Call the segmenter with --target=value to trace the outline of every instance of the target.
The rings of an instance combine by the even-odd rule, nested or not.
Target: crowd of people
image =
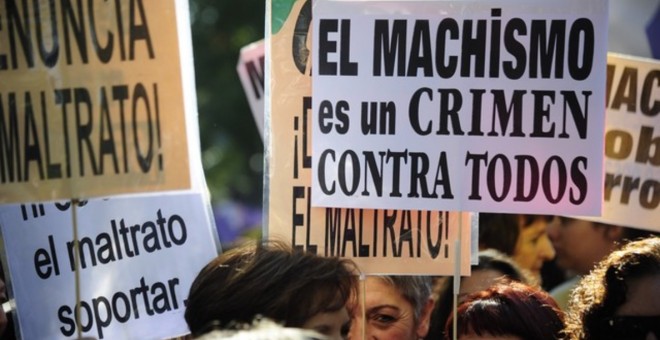
[[[481,214],[479,222],[479,259],[470,276],[463,277],[458,288],[457,307],[454,311],[454,280],[450,277],[412,276],[363,276],[352,260],[318,256],[296,250],[279,241],[248,243],[224,252],[201,270],[190,290],[185,315],[192,337],[208,338],[209,334],[255,332],[254,325],[268,321],[285,329],[297,329],[307,333],[297,333],[295,337],[272,337],[279,339],[392,339],[407,340],[430,339],[498,339],[502,340],[547,339],[660,339],[660,238],[657,233],[557,216],[506,214]],[[550,288],[542,282],[560,281],[543,273],[558,273],[565,282]],[[556,266],[555,271],[542,271],[545,266]]]
[[[459,287],[454,287],[454,277],[411,276],[364,276],[351,259],[319,256],[296,249],[281,241],[250,241],[225,251],[201,269],[190,288],[184,316],[190,332],[184,339],[298,339],[442,340],[457,339],[533,340],[554,339],[577,340],[660,340],[660,233],[559,216],[508,214],[479,214],[479,250],[477,264],[472,266],[470,275],[461,278]],[[0,334],[13,333],[13,327],[6,331],[8,318],[0,308]],[[0,298],[5,301],[4,284],[0,276]]]

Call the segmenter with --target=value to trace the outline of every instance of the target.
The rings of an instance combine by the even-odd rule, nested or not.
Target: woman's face
[[[428,324],[433,303],[429,302],[429,307],[425,306],[419,321],[415,323],[413,306],[399,292],[396,287],[376,277],[368,277],[365,284],[366,294],[364,298],[364,309],[360,298],[352,309],[353,318],[350,331],[350,339],[358,340],[363,339],[376,340],[415,340],[425,336],[428,331]]]
[[[342,308],[336,311],[323,312],[313,316],[304,323],[301,328],[306,329],[313,330],[325,336],[330,340],[342,340],[347,338],[350,325],[350,318],[346,308]]]
[[[546,231],[547,222],[542,218],[538,218],[529,225],[521,227],[512,258],[516,262],[523,268],[529,270],[536,278],[540,278],[540,271],[543,263],[554,258],[555,251]],[[549,223],[556,223],[555,220]]]

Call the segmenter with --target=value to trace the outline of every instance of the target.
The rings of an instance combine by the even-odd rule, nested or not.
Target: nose
[[[541,257],[545,260],[551,260],[555,257],[556,253],[548,235],[543,235],[539,241],[540,242],[539,247],[539,253]]]
[[[362,332],[363,324],[362,326],[363,321],[364,320],[360,318],[356,318],[351,321],[351,324],[348,337],[349,340],[358,340],[362,339],[363,331]]]

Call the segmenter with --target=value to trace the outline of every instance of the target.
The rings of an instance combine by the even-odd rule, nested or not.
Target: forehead
[[[380,305],[389,305],[396,306],[400,308],[412,308],[410,304],[399,291],[396,286],[382,279],[375,277],[368,277],[365,284],[366,295],[365,299],[367,308],[369,308]]]
[[[578,229],[586,229],[589,227],[593,227],[594,223],[590,221],[581,219],[571,218],[563,218],[565,219],[560,219],[559,224],[564,227],[568,227]]]
[[[527,237],[536,235],[541,234],[546,232],[546,227],[547,223],[545,220],[541,219],[537,219],[527,226],[521,228],[519,234],[519,235],[523,237]]]

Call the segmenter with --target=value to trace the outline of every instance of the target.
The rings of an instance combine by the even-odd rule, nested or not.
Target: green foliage
[[[194,59],[203,164],[207,182],[214,202],[230,199],[252,204],[262,204],[262,174],[263,145],[237,74],[236,67],[241,47],[264,38],[265,2],[256,0],[190,0],[190,9]]]

